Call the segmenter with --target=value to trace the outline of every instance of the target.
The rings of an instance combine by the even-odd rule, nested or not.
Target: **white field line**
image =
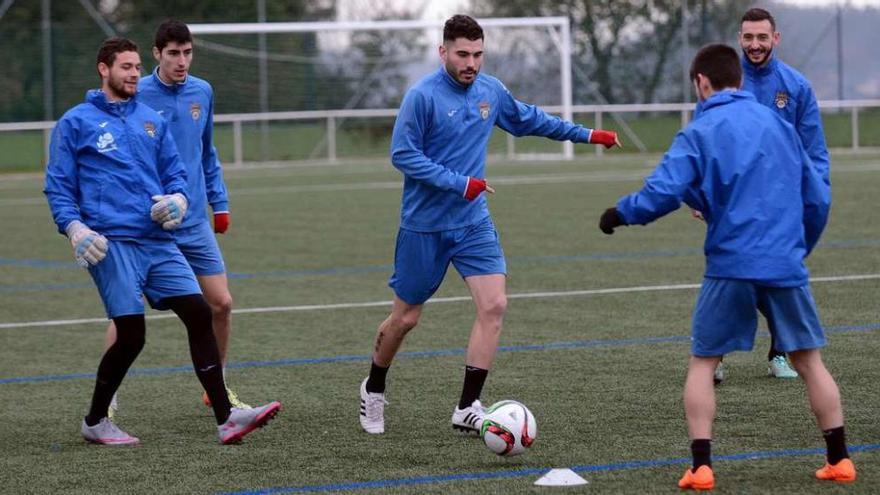
[[[507,295],[508,299],[534,299],[575,297],[612,294],[699,289],[700,284],[676,284],[667,285],[641,286],[567,291],[535,292],[512,294]],[[334,310],[376,307],[386,307],[392,305],[390,300],[379,301],[310,305],[262,307],[234,309],[232,314],[277,313]],[[0,323],[0,329],[6,329],[36,327],[65,326],[84,324],[107,323],[107,318],[85,318],[77,319]],[[821,277],[811,278],[810,283],[841,282],[880,279],[880,274],[863,274],[859,275]],[[466,302],[472,301],[470,296],[457,296],[455,297],[441,297],[430,299],[427,304]],[[152,320],[174,318],[174,314],[167,313],[147,314],[146,319]]]
[[[489,177],[489,182],[493,185],[526,185],[572,183],[593,183],[638,181],[651,173],[650,168],[622,171],[596,171],[580,173],[568,173],[502,176]],[[360,182],[281,186],[249,187],[231,188],[233,195],[240,196],[293,193],[366,191],[375,190],[394,190],[402,188],[402,181],[397,179],[392,181]],[[5,199],[0,200],[0,207],[46,205],[46,199],[42,196]],[[871,172],[880,171],[880,162],[872,162],[867,164],[839,165],[832,168],[833,172]]]

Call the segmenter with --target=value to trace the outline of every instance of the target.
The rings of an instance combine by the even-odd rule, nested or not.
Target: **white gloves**
[[[66,233],[74,250],[75,259],[81,267],[86,267],[89,265],[96,265],[105,258],[108,250],[108,240],[103,236],[92,230],[88,226],[77,220],[73,220],[66,228]]]
[[[187,201],[185,197],[179,193],[168,195],[158,195],[152,196],[152,200],[156,203],[151,207],[150,214],[152,220],[161,224],[164,230],[172,230],[176,228],[181,224],[187,209]]]

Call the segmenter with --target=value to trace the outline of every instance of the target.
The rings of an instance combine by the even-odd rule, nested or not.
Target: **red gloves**
[[[214,214],[214,232],[220,234],[224,234],[228,230],[230,223],[230,214],[227,212],[218,212]]]
[[[607,148],[610,148],[616,145],[621,146],[617,136],[617,133],[613,131],[599,130],[597,129],[592,131],[589,142],[592,144],[599,144],[603,145]]]
[[[469,201],[472,201],[478,197],[487,187],[486,180],[474,177],[468,177],[468,181],[465,190],[464,194],[464,198]]]

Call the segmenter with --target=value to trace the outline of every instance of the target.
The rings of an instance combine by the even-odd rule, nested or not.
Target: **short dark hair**
[[[161,52],[167,44],[174,42],[181,44],[192,42],[192,35],[187,25],[179,20],[169,19],[160,24],[155,35],[154,46]]]
[[[741,20],[741,24],[744,22],[757,22],[765,20],[769,21],[774,32],[775,32],[776,28],[775,20],[768,10],[760,8],[752,8],[747,11],[743,16]]]
[[[740,87],[742,80],[742,71],[741,62],[737,53],[732,47],[724,44],[709,44],[700,49],[693,60],[690,70],[691,81],[696,80],[697,74],[702,74],[708,78],[713,89],[718,90],[731,87]]]
[[[108,67],[112,67],[118,53],[130,51],[138,52],[138,47],[134,42],[129,39],[120,37],[112,37],[103,41],[98,51],[96,65],[102,63],[106,64]]]
[[[444,42],[449,41],[453,41],[462,37],[472,41],[484,39],[483,28],[471,17],[466,15],[458,14],[453,16],[446,21],[444,26],[443,37]]]

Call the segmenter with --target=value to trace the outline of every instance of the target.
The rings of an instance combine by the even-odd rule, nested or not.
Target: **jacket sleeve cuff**
[[[581,128],[577,137],[577,142],[582,143],[590,143],[590,139],[593,131],[594,130],[586,128]]]
[[[457,175],[455,179],[455,191],[457,191],[460,196],[464,197],[467,188],[468,180],[468,176],[461,175]]]

